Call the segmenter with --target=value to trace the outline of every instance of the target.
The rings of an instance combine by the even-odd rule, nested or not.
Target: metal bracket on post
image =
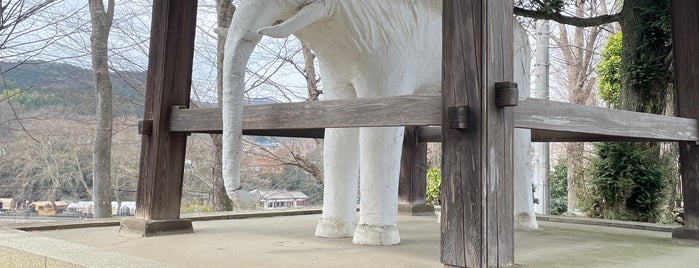
[[[517,83],[513,82],[496,82],[495,85],[495,98],[496,106],[499,107],[514,106],[518,106],[518,102],[519,98],[518,93],[518,87]]]
[[[138,125],[138,134],[143,135],[152,135],[153,127],[153,120],[149,119],[145,119],[143,120],[139,120]]]
[[[468,129],[469,121],[469,110],[468,106],[463,106],[450,106],[446,109],[448,109],[448,115],[449,128],[451,129],[464,130]]]

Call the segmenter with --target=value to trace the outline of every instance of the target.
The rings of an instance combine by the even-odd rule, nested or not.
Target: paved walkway
[[[126,257],[131,258],[131,266],[139,260],[148,260],[143,266],[185,267],[443,267],[439,262],[439,225],[434,217],[418,217],[400,216],[399,221],[402,242],[399,246],[382,247],[352,245],[350,238],[340,239],[326,239],[313,236],[314,228],[319,215],[301,215],[280,217],[203,221],[194,222],[195,233],[142,239],[119,236],[115,226],[34,232],[28,234],[56,242],[73,244],[112,254],[113,267],[126,267]],[[516,246],[515,253],[517,263],[535,267],[699,267],[699,248],[672,244],[669,232],[664,232],[544,221],[540,221],[541,231],[516,232],[515,237]],[[88,263],[95,266],[108,266],[101,263]],[[49,246],[38,243],[36,247]]]

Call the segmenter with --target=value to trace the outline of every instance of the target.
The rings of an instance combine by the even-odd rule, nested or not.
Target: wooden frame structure
[[[512,42],[512,1],[462,0],[444,0],[443,35],[443,90],[441,96],[406,96],[376,99],[337,100],[308,103],[279,104],[245,107],[244,133],[251,134],[299,137],[322,137],[323,128],[389,126],[442,126],[441,128],[409,127],[405,145],[417,156],[422,141],[440,141],[444,144],[443,161],[442,263],[449,267],[514,266],[512,168],[512,133],[514,127],[532,129],[535,141],[612,141],[643,140],[680,141],[680,159],[687,226],[673,233],[673,239],[699,241],[699,103],[699,53],[692,46],[699,33],[699,2],[691,0],[672,0],[672,17],[678,109],[682,119],[529,99],[520,102],[518,107],[500,106],[496,100],[495,88],[497,82],[512,80],[512,53],[509,47]],[[191,79],[197,0],[155,0],[154,4],[145,112],[139,130],[143,135],[136,217],[122,221],[122,230],[144,236],[166,233],[192,232],[191,222],[179,218],[186,139],[187,132],[221,132],[221,109],[188,109]],[[409,152],[404,161],[420,164]],[[405,200],[410,203],[411,190],[407,189]]]

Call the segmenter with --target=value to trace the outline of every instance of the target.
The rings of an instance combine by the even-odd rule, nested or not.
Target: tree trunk
[[[98,122],[96,127],[93,154],[93,172],[94,218],[101,218],[111,217],[111,152],[112,130],[112,84],[109,76],[108,55],[108,40],[114,12],[114,0],[109,0],[106,11],[102,0],[90,0],[89,5],[92,25],[91,42],[93,76],[97,99],[97,107],[96,114]]]
[[[666,107],[666,97],[668,93],[668,85],[671,81],[667,58],[670,52],[670,47],[665,44],[670,38],[660,38],[663,32],[650,26],[656,24],[661,24],[663,20],[669,16],[669,9],[662,9],[670,4],[668,0],[625,0],[622,12],[623,19],[621,25],[623,34],[622,45],[621,69],[622,74],[620,98],[620,108],[624,110],[657,114],[663,114]],[[660,143],[638,143],[647,152],[649,157],[660,160]]]
[[[312,51],[307,45],[302,43],[302,50],[304,58],[304,75],[306,80],[308,92],[308,101],[317,101],[319,96],[321,93],[318,89],[318,80],[315,73],[315,55]]]
[[[232,210],[232,202],[227,196],[223,182],[222,171],[222,148],[223,146],[221,134],[211,134],[214,147],[214,158],[212,174],[213,181],[212,200],[214,211],[225,211]],[[218,106],[222,107],[223,91],[223,66],[224,50],[226,39],[224,31],[219,31],[217,45],[217,84]],[[235,7],[230,0],[217,0],[217,22],[219,29],[227,29],[230,25],[231,20],[235,11]]]
[[[552,38],[561,49],[561,53],[568,65],[566,69],[566,75],[565,79],[567,82],[569,98],[569,103],[585,105],[589,103],[590,97],[595,80],[591,78],[592,66],[593,59],[595,55],[594,48],[597,38],[600,32],[600,27],[592,27],[587,33],[580,27],[573,28],[572,41],[568,33],[568,27],[564,25],[559,25],[560,36]],[[568,202],[568,212],[573,212],[578,209],[580,191],[585,189],[578,187],[584,182],[584,161],[583,157],[584,151],[584,143],[568,143],[566,146],[567,160]],[[580,0],[576,1],[576,16],[581,17],[585,16],[585,3]],[[600,12],[607,12],[605,8]]]
[[[567,164],[567,175],[568,197],[567,211],[571,213],[579,209],[579,190],[583,180],[584,161],[583,157],[584,149],[584,142],[573,142],[566,144]]]
[[[657,8],[662,1],[667,5],[668,0],[625,0],[622,12],[623,19],[621,25],[623,34],[621,63],[622,69],[620,108],[625,110],[657,114],[663,114],[665,106],[668,84],[672,81],[669,72],[661,73],[657,71],[661,68],[667,71],[668,67],[665,61],[670,51],[670,46],[664,46],[665,40],[659,40],[658,32],[647,29],[648,24],[660,23],[663,18],[662,13],[649,10]],[[652,45],[650,40],[656,40]],[[650,67],[642,68],[644,66]]]
[[[549,44],[550,36],[549,24],[549,20],[539,20],[537,23],[537,41],[535,59],[534,88],[532,92],[531,97],[549,100],[549,74],[550,58],[549,53],[550,49]],[[549,143],[538,142],[533,144],[534,158],[534,176],[537,183],[536,191],[539,198],[539,213],[550,214],[550,182],[549,178],[550,170]]]

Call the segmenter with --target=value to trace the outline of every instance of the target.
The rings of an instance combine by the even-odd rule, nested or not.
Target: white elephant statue
[[[399,96],[425,92],[437,92],[441,87],[442,33],[442,0],[243,0],[236,11],[226,37],[223,85],[223,174],[228,195],[237,204],[248,207],[258,199],[240,187],[240,165],[244,80],[246,65],[253,50],[263,35],[282,38],[294,35],[317,53],[326,99]],[[399,170],[404,127],[384,127],[383,128],[327,129],[325,133],[323,158],[325,175],[323,209],[315,234],[322,237],[353,237],[353,243],[371,245],[393,245],[401,242],[397,226],[397,198]],[[355,224],[358,179],[361,198],[358,224]]]

